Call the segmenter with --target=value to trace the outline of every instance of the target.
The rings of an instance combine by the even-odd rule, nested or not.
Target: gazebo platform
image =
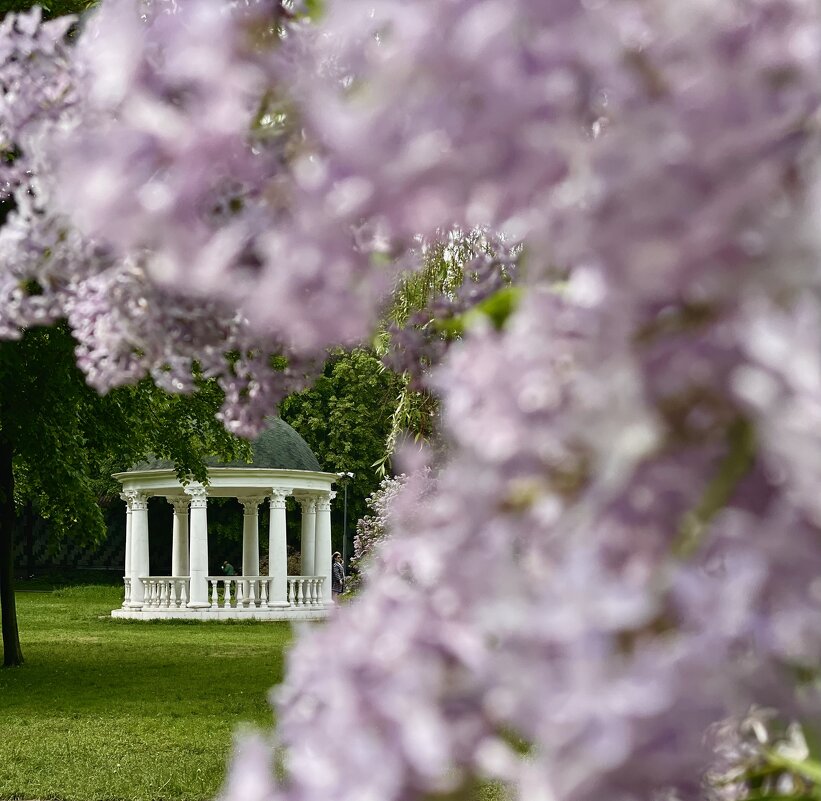
[[[125,596],[123,608],[112,611],[112,617],[123,619],[156,620],[163,619],[210,620],[319,620],[327,617],[328,609],[322,594],[324,576],[287,576],[287,605],[268,604],[273,578],[266,576],[207,576],[210,606],[206,608],[191,608],[186,604],[190,593],[190,579],[186,577],[148,577],[140,578],[143,589],[143,605],[139,608],[130,607],[130,580],[125,580]]]

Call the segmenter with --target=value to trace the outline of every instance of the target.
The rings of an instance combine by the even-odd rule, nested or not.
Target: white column
[[[191,496],[190,517],[190,557],[189,561],[190,573],[190,585],[188,608],[210,608],[210,603],[208,597],[208,542],[207,519],[207,493],[205,488],[197,482],[191,482],[185,489],[186,494]]]
[[[130,491],[126,493],[131,499],[132,520],[131,525],[130,560],[131,592],[129,607],[136,609],[142,608],[144,600],[144,588],[139,578],[150,575],[149,558],[148,501],[148,495],[135,491]]]
[[[312,495],[301,495],[296,497],[302,508],[301,543],[301,565],[300,570],[302,575],[315,575],[315,531],[316,509],[316,498]]]
[[[322,589],[323,603],[327,606],[333,604],[331,583],[332,561],[331,518],[331,501],[336,496],[335,492],[322,493],[317,499],[316,510],[315,575],[326,577]]]
[[[132,522],[132,516],[131,499],[129,494],[124,492],[120,494],[120,498],[125,502],[126,506],[125,552],[124,565],[124,577],[130,580],[131,576],[131,544]],[[126,607],[126,600],[124,596],[122,607]]]
[[[188,569],[189,557],[189,509],[190,499],[187,495],[182,497],[170,497],[165,499],[173,506],[172,555],[171,576],[186,576],[190,573]]]
[[[268,605],[270,607],[287,607],[289,604],[287,600],[287,538],[286,515],[286,498],[293,490],[273,487],[270,500],[269,537],[269,564],[268,573],[271,578]]]
[[[246,576],[259,576],[259,540],[258,517],[258,506],[265,500],[264,496],[256,497],[238,498],[244,508],[243,527],[242,574]]]

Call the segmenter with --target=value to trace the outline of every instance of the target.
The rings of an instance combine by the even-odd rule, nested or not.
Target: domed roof
[[[298,470],[320,472],[322,469],[316,457],[304,439],[288,424],[278,417],[268,417],[266,421],[266,428],[252,444],[253,457],[251,463],[239,460],[227,463],[215,459],[205,459],[206,463],[212,467],[241,467],[271,469]],[[132,472],[157,469],[174,469],[174,463],[167,460],[149,459],[133,466],[128,472]]]

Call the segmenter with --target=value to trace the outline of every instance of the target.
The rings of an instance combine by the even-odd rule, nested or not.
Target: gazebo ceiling
[[[322,470],[320,463],[306,442],[289,424],[277,417],[268,417],[266,421],[267,427],[252,444],[253,457],[251,462],[237,461],[226,463],[214,458],[205,460],[209,467],[259,468],[264,469],[291,470],[318,472]],[[175,464],[167,460],[149,459],[133,466],[126,472],[141,472],[153,470],[173,470]]]

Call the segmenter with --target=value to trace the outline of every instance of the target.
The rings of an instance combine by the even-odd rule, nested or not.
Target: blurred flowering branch
[[[394,292],[383,322],[383,331],[377,340],[385,366],[404,375],[404,386],[396,401],[391,430],[386,440],[384,456],[374,465],[382,475],[404,434],[411,433],[415,442],[436,447],[433,439],[438,413],[438,399],[428,380],[429,374],[442,360],[450,345],[462,337],[467,326],[491,322],[500,328],[515,306],[516,292],[514,286],[519,269],[521,247],[508,245],[500,238],[493,238],[485,231],[475,229],[466,233],[454,229],[444,239],[422,248],[422,268],[403,276]]]
[[[391,503],[390,536],[379,545],[379,565],[354,603],[297,642],[276,700],[278,777],[262,744],[240,748],[225,797],[274,801],[398,801],[464,795],[484,781],[503,783],[520,800],[648,799],[659,793],[698,798],[709,754],[704,729],[757,703],[773,705],[808,730],[818,711],[818,688],[795,678],[821,664],[821,539],[821,243],[818,232],[821,83],[821,10],[815,0],[739,0],[733,3],[590,0],[331,0],[283,22],[272,1],[106,0],[73,48],[64,42],[65,24],[41,25],[36,14],[5,21],[0,37],[1,130],[8,158],[0,164],[11,207],[0,233],[0,334],[66,317],[79,342],[79,365],[99,390],[151,374],[179,392],[189,388],[194,365],[225,389],[224,420],[236,431],[251,433],[278,399],[309,381],[328,346],[368,341],[401,285],[391,338],[395,358],[436,397],[442,450],[435,494],[412,476]],[[468,231],[464,254],[429,269],[419,262],[420,242],[442,242],[442,231]],[[814,786],[815,755],[796,761],[775,748],[764,767],[795,774],[798,795]]]
[[[716,801],[761,801],[765,799],[818,799],[821,782],[821,763],[812,758],[801,726],[794,722],[788,725],[779,722],[775,710],[756,708],[743,718],[724,721],[711,729],[710,735],[717,761],[704,777],[707,797]]]
[[[718,466],[717,471],[708,484],[696,508],[687,512],[680,525],[678,541],[673,545],[673,552],[685,557],[691,556],[698,547],[706,528],[712,519],[726,507],[732,496],[752,467],[755,454],[755,434],[754,429],[747,420],[739,419],[730,424],[727,434],[729,445],[727,453]]]

